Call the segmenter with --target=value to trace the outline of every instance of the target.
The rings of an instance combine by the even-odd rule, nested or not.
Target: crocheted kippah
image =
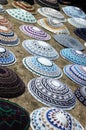
[[[35,0],[37,4],[38,4],[44,7],[47,6],[45,7],[50,7],[56,9],[56,10],[60,10],[60,8],[57,0]]]
[[[59,0],[57,1],[61,4],[68,5],[72,5],[73,1],[72,3],[72,0]]]
[[[82,86],[84,87],[80,87],[75,90],[75,95],[77,98],[82,104],[86,106],[86,86]]]
[[[30,125],[30,119],[29,114],[26,110],[15,103],[13,103],[9,101],[1,99],[0,100],[0,130],[28,130],[28,128]]]
[[[4,5],[8,4],[8,1],[6,0],[0,0],[0,4]]]
[[[0,65],[0,97],[9,98],[11,98],[19,96],[24,93],[25,89],[25,84],[24,83],[16,73],[10,69],[6,67],[1,67]]]

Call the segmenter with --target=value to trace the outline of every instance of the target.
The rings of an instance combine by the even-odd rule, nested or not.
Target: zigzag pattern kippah
[[[9,101],[0,99],[0,130],[28,130],[28,128],[30,125],[30,119],[29,114],[26,110],[15,103],[13,103]]]

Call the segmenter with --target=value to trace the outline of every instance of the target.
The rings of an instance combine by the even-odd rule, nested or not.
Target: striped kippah
[[[24,93],[25,89],[25,84],[24,83],[16,73],[12,70],[6,67],[4,67],[0,66],[0,97],[7,98],[13,98],[19,96]]]

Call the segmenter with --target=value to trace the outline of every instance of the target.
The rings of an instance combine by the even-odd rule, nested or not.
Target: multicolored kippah
[[[12,25],[10,21],[6,18],[1,15],[0,16],[0,25],[4,26],[10,29],[12,29],[13,26]]]
[[[51,32],[58,34],[63,34],[61,33],[66,34],[70,34],[70,33],[66,26],[58,20],[53,18],[41,18],[43,19],[39,19],[37,22],[39,25]]]
[[[29,114],[26,110],[15,103],[13,103],[9,101],[1,99],[0,100],[0,130],[28,130],[28,129],[30,125],[30,119]]]
[[[0,46],[0,65],[3,66],[7,66],[12,65],[16,62],[16,58],[13,52],[12,52],[5,48]]]
[[[33,14],[37,13],[36,12],[34,5],[30,5],[30,4],[24,1],[13,1],[12,3],[13,7],[23,9]]]
[[[25,89],[25,84],[24,83],[16,73],[10,69],[6,67],[1,67],[0,65],[0,97],[9,98],[13,98],[19,96],[24,93]]]
[[[15,46],[19,44],[20,40],[16,34],[16,33],[12,31],[8,28],[4,26],[0,25],[0,44],[10,46]],[[9,25],[8,25],[9,27],[11,26]],[[0,23],[1,25],[1,21]]]
[[[37,109],[33,111],[30,115],[31,119],[31,126],[32,130],[84,130],[84,128],[78,120],[77,120],[71,115],[65,111],[64,111],[61,109],[55,107],[54,109],[54,107],[52,108],[43,107],[38,109]]]

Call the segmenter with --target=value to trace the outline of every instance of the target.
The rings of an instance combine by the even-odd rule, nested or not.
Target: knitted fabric
[[[24,83],[16,73],[10,69],[5,67],[1,67],[0,65],[0,97],[9,98],[11,98],[19,96],[24,93],[25,89],[25,84]]]
[[[13,103],[9,101],[0,99],[0,130],[28,130],[28,128],[30,125],[30,119],[29,114],[26,110],[15,103]]]

